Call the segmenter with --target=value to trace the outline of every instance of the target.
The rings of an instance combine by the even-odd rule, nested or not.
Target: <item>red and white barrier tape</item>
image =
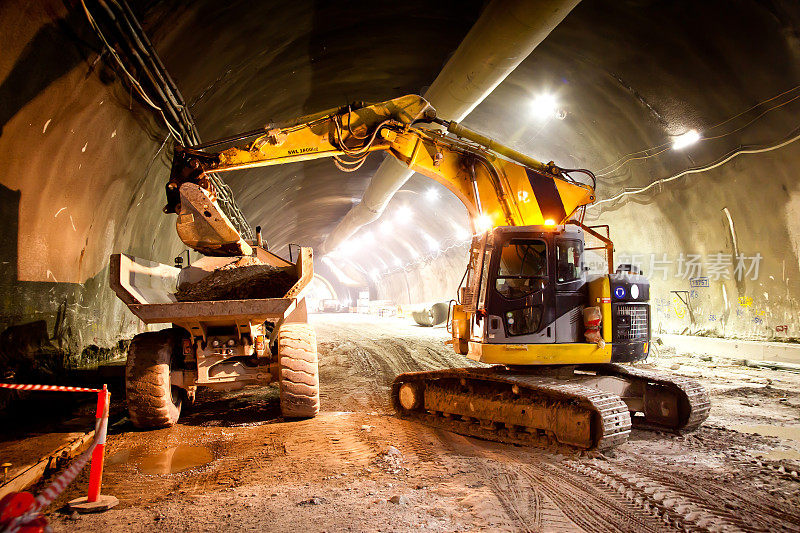
[[[79,392],[93,392],[98,393],[103,391],[101,389],[97,389],[81,387],[66,386],[48,385],[17,384],[0,383],[0,388],[16,390],[41,391]]]
[[[42,390],[76,392],[95,392],[99,394],[96,418],[95,435],[91,445],[61,474],[43,491],[35,498],[35,503],[29,511],[13,520],[0,533],[16,533],[24,526],[34,521],[39,517],[41,512],[55,500],[75,478],[92,458],[95,450],[98,446],[102,448],[106,441],[109,406],[108,402],[110,396],[105,389],[95,389],[80,387],[42,385],[8,384],[0,383],[0,388],[4,388],[20,390]],[[100,472],[102,476],[102,457],[100,457]],[[99,485],[100,481],[98,478],[96,491],[99,492]]]
[[[90,447],[71,463],[69,467],[60,475],[42,492],[35,499],[35,506],[26,513],[14,519],[2,533],[15,533],[24,525],[36,519],[41,511],[51,504],[66,488],[75,478],[91,459],[94,450],[99,443],[102,433],[98,431],[99,427],[96,430],[95,437]],[[104,431],[102,437],[105,438]]]
[[[91,459],[94,450],[101,440],[105,441],[105,432],[98,427],[95,432],[95,437],[90,447],[71,463],[69,467],[42,492],[36,498],[37,503],[36,512],[40,511],[51,504],[65,489],[75,478]],[[98,421],[98,426],[102,423]]]

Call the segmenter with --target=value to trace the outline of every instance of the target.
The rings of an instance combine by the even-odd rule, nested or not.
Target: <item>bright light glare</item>
[[[436,189],[430,188],[425,192],[425,199],[432,203],[437,201],[439,198],[439,193]]]
[[[555,117],[558,111],[557,107],[558,103],[556,97],[551,94],[541,94],[534,98],[531,103],[531,111],[534,116],[539,119],[542,120]]]
[[[389,221],[385,221],[380,224],[380,232],[385,235],[387,235],[391,233],[393,228],[393,224]]]
[[[374,269],[370,271],[370,275],[373,279],[377,280],[379,277],[379,273],[377,269]]]
[[[697,130],[692,129],[674,139],[672,146],[673,150],[680,150],[692,145],[696,143],[700,140],[701,136]]]
[[[453,226],[456,239],[461,240],[466,240],[470,238],[470,232],[465,228],[453,222]]]
[[[429,251],[434,252],[439,250],[440,248],[440,243],[435,240],[434,238],[427,234],[423,233],[423,237],[426,242],[428,246]]]
[[[491,216],[484,214],[477,217],[474,222],[475,228],[478,233],[483,233],[491,229],[494,225]]]
[[[339,268],[335,264],[331,258],[327,256],[323,257],[323,262],[327,264],[338,280],[342,283],[348,286],[354,286],[359,284],[357,282],[348,276]]]
[[[401,267],[402,265],[402,261],[397,257],[395,257],[393,261],[394,265],[397,267]]]
[[[359,247],[359,243],[358,239],[351,239],[342,243],[337,247],[336,252],[344,256],[348,256],[356,252]]]
[[[398,207],[395,218],[395,222],[399,224],[405,224],[409,222],[413,217],[413,212],[411,208],[406,205]]]
[[[373,234],[370,232],[365,232],[361,237],[361,241],[365,244],[370,244],[374,243],[375,240]]]
[[[555,226],[556,224],[555,220],[549,218],[544,221],[544,225],[549,226]]]

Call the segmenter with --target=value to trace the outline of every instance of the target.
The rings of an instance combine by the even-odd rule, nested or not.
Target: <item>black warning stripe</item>
[[[551,219],[558,223],[562,222],[566,218],[567,214],[555,183],[554,179],[529,168],[525,168],[530,184],[540,208],[544,220]]]

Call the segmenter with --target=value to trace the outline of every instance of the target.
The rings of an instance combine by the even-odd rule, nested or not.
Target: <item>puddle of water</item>
[[[784,426],[762,425],[732,425],[731,428],[737,431],[745,433],[753,433],[764,436],[777,437],[796,441],[800,442],[800,426]]]
[[[135,454],[128,450],[122,450],[111,456],[108,460],[108,464],[118,464],[126,462],[133,462],[142,473],[151,475],[160,474],[171,474],[181,472],[207,464],[213,461],[213,454],[208,448],[200,446],[190,446],[180,445],[157,453],[149,454]]]

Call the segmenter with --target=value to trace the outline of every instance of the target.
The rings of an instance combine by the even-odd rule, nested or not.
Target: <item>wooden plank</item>
[[[39,481],[48,470],[55,467],[58,458],[62,457],[67,459],[71,459],[84,451],[90,444],[94,438],[95,431],[91,431],[83,435],[49,453],[34,464],[24,467],[22,471],[6,481],[0,488],[0,499],[12,492],[20,492]]]

